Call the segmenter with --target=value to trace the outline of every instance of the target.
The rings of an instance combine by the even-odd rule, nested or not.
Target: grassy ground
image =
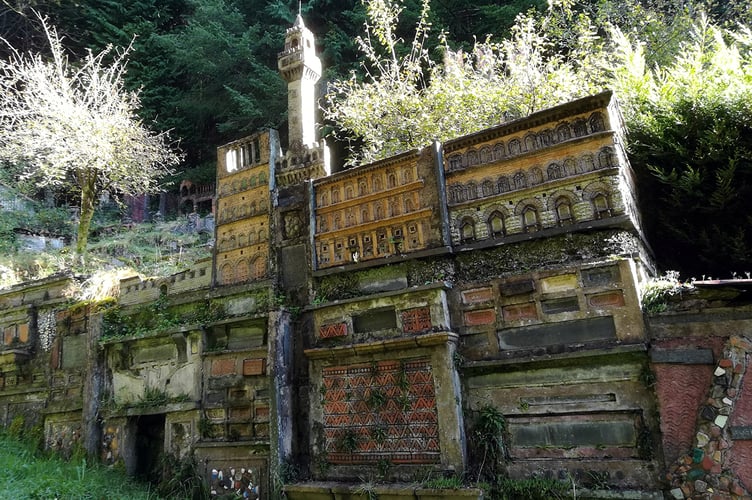
[[[57,457],[37,452],[33,446],[5,435],[0,435],[0,500],[16,500],[20,499],[39,500],[115,499],[122,500],[158,500],[158,496],[146,486],[131,480],[123,473],[98,465],[87,464],[83,459],[76,461],[67,462]]]

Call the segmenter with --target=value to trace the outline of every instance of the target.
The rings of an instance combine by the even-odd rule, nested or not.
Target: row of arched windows
[[[289,166],[293,166],[307,164],[318,161],[319,157],[318,151],[315,150],[311,151],[307,151],[301,156],[293,154],[290,155],[289,158],[283,158],[277,163],[281,169],[285,169]]]
[[[262,198],[259,202],[253,201],[248,204],[240,204],[224,207],[219,212],[218,223],[225,223],[244,218],[268,213],[268,201]]]
[[[264,229],[257,230],[259,231],[252,230],[247,233],[231,234],[223,234],[220,238],[218,244],[218,250],[224,251],[228,251],[233,249],[266,242],[268,239],[268,232]]]
[[[451,205],[480,198],[484,198],[522,189],[574,175],[600,169],[617,167],[617,161],[612,147],[604,147],[597,153],[597,158],[592,154],[588,153],[577,159],[571,158],[565,159],[563,163],[553,162],[546,167],[545,172],[539,166],[526,171],[521,170],[512,175],[503,175],[495,179],[485,179],[479,183],[472,181],[465,184],[453,184],[448,187],[448,200]]]
[[[385,188],[390,189],[413,182],[417,178],[413,167],[411,166],[406,168],[398,170],[390,169],[373,173],[370,177],[366,176],[359,177],[355,180],[335,185],[328,189],[324,187],[319,188],[319,193],[317,197],[317,206],[321,207],[338,203],[344,200],[348,200],[383,191]]]
[[[242,191],[259,186],[266,186],[267,180],[267,176],[265,172],[261,172],[257,175],[252,175],[239,179],[235,179],[231,182],[222,183],[220,190],[220,194],[225,196],[234,194]]]
[[[257,279],[265,278],[267,274],[267,270],[266,259],[262,256],[257,256],[249,259],[240,259],[234,262],[226,262],[221,266],[217,282],[224,284],[228,284],[241,283]]]
[[[418,210],[419,206],[416,193],[407,193],[403,198],[391,198],[387,200],[379,200],[369,204],[365,204],[329,215],[325,214],[318,217],[318,232],[335,231],[346,227],[350,227],[414,212]]]
[[[508,234],[508,227],[507,222],[510,216],[506,216],[501,210],[494,210],[481,221],[470,215],[463,216],[458,222],[458,228],[461,243],[468,243],[477,240],[479,233],[478,228],[479,224],[485,224],[487,237],[492,238],[502,237]],[[522,207],[514,217],[519,217],[519,227],[522,232],[532,232],[542,229],[541,217],[538,208],[531,203]],[[576,222],[572,201],[568,196],[559,196],[552,205],[555,224],[561,226],[572,224]],[[594,219],[601,219],[612,215],[611,205],[607,195],[602,192],[596,192],[590,200]]]
[[[603,114],[595,111],[588,119],[580,118],[571,122],[563,122],[551,129],[547,129],[537,132],[529,132],[522,137],[517,137],[510,139],[506,142],[500,141],[493,145],[485,146],[477,150],[471,149],[462,154],[452,154],[447,157],[449,171],[501,160],[550,146],[570,139],[584,136],[606,130]]]

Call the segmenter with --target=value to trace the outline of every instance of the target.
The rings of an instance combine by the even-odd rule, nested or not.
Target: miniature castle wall
[[[725,490],[747,487],[749,422],[738,409],[750,406],[749,383],[733,370],[746,370],[726,331],[699,330],[737,309],[712,310],[718,302],[706,303],[707,316],[667,315],[644,321],[638,292],[652,268],[642,237],[618,110],[610,94],[601,94],[560,106],[502,126],[318,179],[304,179],[316,169],[309,150],[281,154],[275,131],[264,131],[218,148],[216,251],[212,257],[168,278],[122,280],[118,304],[69,304],[63,291],[76,280],[66,275],[0,292],[0,414],[6,426],[17,416],[43,424],[47,446],[67,453],[81,445],[136,474],[154,457],[140,443],[147,437],[160,450],[186,460],[193,454],[216,493],[232,489],[253,498],[277,498],[284,470],[295,468],[309,478],[343,483],[372,475],[388,485],[411,480],[418,474],[457,474],[478,469],[478,446],[473,429],[480,412],[489,405],[505,415],[508,462],[496,464],[516,479],[536,473],[574,479],[580,486],[622,488],[657,496],[666,470],[682,492],[689,472],[710,485],[718,466],[737,474]],[[289,498],[336,498],[339,486],[308,483],[287,488]],[[738,386],[733,396],[714,387],[711,368],[724,370]],[[697,465],[677,463],[690,448],[702,449]],[[750,335],[747,316],[732,324],[735,335]],[[708,391],[715,403],[712,423],[702,402]],[[740,454],[716,453],[736,440]],[[729,417],[722,427],[715,424],[718,415]],[[687,395],[673,388],[686,382]]]

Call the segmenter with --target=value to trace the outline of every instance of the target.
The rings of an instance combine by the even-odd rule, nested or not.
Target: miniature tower
[[[286,31],[284,51],[278,54],[278,67],[282,76],[288,84],[288,113],[289,129],[288,150],[284,157],[278,177],[283,185],[329,174],[328,150],[324,144],[317,141],[315,113],[317,108],[315,86],[321,75],[321,62],[315,51],[314,35],[305,25],[299,12],[292,27]]]

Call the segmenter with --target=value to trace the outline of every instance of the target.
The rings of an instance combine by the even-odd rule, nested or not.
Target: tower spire
[[[316,110],[315,85],[321,75],[321,62],[315,52],[315,42],[313,33],[306,27],[299,13],[293,26],[286,31],[285,38],[285,50],[278,55],[278,66],[282,76],[288,82],[288,106],[289,144],[291,148],[299,145],[311,148],[316,142],[315,114]],[[302,2],[299,0],[299,12],[302,7]]]

